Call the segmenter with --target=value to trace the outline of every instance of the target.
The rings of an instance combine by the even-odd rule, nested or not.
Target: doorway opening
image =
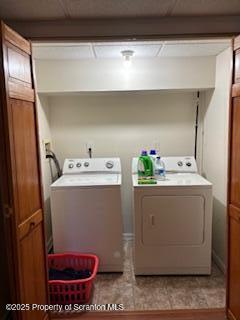
[[[74,158],[87,158],[90,145],[93,157],[117,157],[121,158],[123,183],[121,187],[122,203],[124,258],[124,266],[123,273],[98,273],[92,298],[92,304],[123,304],[125,311],[224,308],[226,297],[225,279],[227,198],[228,146],[228,121],[232,55],[231,38],[169,41],[114,42],[33,43],[33,55],[35,68],[42,170],[48,250],[54,250],[54,237],[52,237],[51,200],[51,185],[58,177],[52,161],[46,158],[46,149],[54,152],[62,169],[65,159]],[[212,183],[213,200],[212,241],[212,266],[210,275],[196,274],[171,274],[135,275],[134,258],[134,220],[131,161],[140,154],[141,149],[157,149],[161,156],[193,156],[197,146],[196,158],[198,173]],[[198,105],[197,140],[195,145],[196,115],[196,105]],[[185,220],[186,227],[191,229],[191,225]]]

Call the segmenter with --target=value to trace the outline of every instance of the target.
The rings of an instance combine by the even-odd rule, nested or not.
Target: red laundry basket
[[[50,300],[51,304],[81,304],[86,303],[90,300],[93,281],[96,276],[98,268],[99,261],[98,257],[92,254],[65,253],[61,254],[48,254],[48,267],[53,268],[59,270],[63,270],[66,268],[72,268],[77,271],[85,270],[87,269],[91,271],[91,276],[85,279],[73,280],[49,280],[49,284]]]

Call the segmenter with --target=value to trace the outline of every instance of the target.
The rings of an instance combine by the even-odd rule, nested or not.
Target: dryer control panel
[[[80,158],[78,159],[74,158],[72,159],[65,159],[63,169],[63,174],[71,174],[92,173],[121,173],[121,165],[120,158]]]
[[[165,168],[166,172],[186,173],[197,173],[198,171],[197,164],[195,158],[192,156],[175,156],[171,157],[163,157],[161,158],[165,165]]]

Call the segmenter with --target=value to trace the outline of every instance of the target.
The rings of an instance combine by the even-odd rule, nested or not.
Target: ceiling
[[[116,18],[139,17],[155,17],[178,16],[226,15],[236,15],[240,14],[240,0],[0,0],[0,17],[5,20],[42,20],[65,19],[100,18]]]
[[[126,50],[134,50],[134,58],[145,58],[168,57],[179,57],[202,56],[215,56],[230,46],[230,39],[217,39],[215,40],[196,40],[174,41],[154,41],[132,42],[109,42],[87,43],[54,43],[50,44],[48,43],[33,43],[33,56],[37,59],[71,59],[107,59],[122,58],[121,51]]]

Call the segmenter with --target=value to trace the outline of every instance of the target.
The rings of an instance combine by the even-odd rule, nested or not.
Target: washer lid
[[[121,183],[121,175],[119,174],[84,174],[78,175],[80,174],[76,175],[64,175],[54,182],[51,186],[52,187],[62,187],[83,186],[103,186],[116,185],[120,185]]]
[[[211,183],[200,175],[195,173],[168,173],[170,174],[166,174],[166,179],[164,180],[157,181],[157,184],[149,185],[139,185],[138,182],[138,175],[134,174],[133,177],[133,186],[136,187],[186,187],[190,186],[207,187],[211,187],[213,183]]]

